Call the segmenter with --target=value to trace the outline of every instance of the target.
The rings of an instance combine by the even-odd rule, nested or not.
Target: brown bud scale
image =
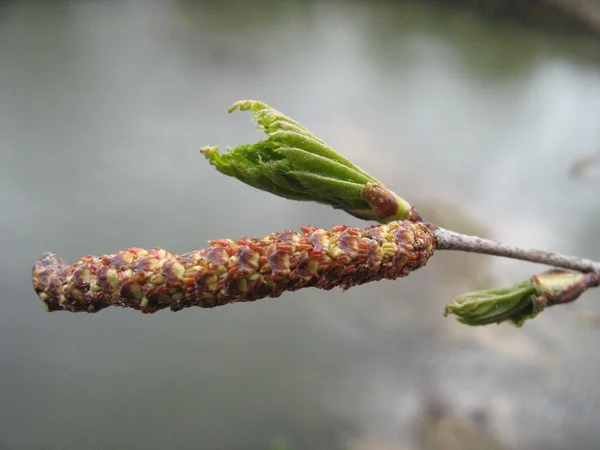
[[[43,254],[33,268],[33,287],[49,311],[96,312],[110,306],[130,307],[149,314],[165,308],[176,311],[193,306],[208,308],[237,302],[252,301],[266,297],[277,297],[286,291],[293,291],[306,287],[315,287],[328,290],[338,286],[345,289],[368,282],[402,277],[425,265],[436,247],[437,239],[428,224],[403,221],[361,229],[337,225],[329,230],[303,226],[302,233],[286,231],[261,238],[223,239],[210,242],[210,247],[178,256],[158,248],[147,250],[136,248],[101,256],[86,256],[72,266],[52,253]]]

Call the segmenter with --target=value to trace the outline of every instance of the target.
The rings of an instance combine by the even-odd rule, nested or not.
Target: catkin
[[[72,266],[53,253],[44,253],[33,267],[33,287],[49,311],[96,312],[110,306],[130,307],[149,314],[167,308],[176,311],[193,306],[210,308],[231,303],[251,301],[267,297],[277,297],[286,291],[293,291],[306,287],[315,287],[328,290],[338,286],[345,289],[368,282],[406,276],[412,271],[424,266],[436,247],[437,241],[430,225],[422,222],[402,221],[361,229],[337,225],[329,230],[303,226],[302,232],[286,231],[259,238],[225,239],[210,241],[210,247],[180,255],[176,255],[159,248],[148,250],[133,248],[108,255],[84,257]]]

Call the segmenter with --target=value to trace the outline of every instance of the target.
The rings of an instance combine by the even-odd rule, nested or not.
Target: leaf
[[[313,201],[331,206],[363,219],[375,220],[382,223],[398,220],[415,220],[420,218],[412,206],[370,175],[339,154],[297,122],[259,101],[246,100],[235,103],[229,112],[252,110],[254,119],[268,136],[263,140],[229,149],[227,153],[219,154],[217,147],[205,147],[200,150],[213,166],[223,174],[234,177],[251,186],[288,199],[303,201]]]
[[[483,325],[508,321],[520,327],[528,320],[534,318],[548,306],[568,303],[574,301],[590,287],[599,286],[600,276],[594,272],[583,273],[552,269],[541,274],[535,275],[526,280],[500,288],[478,291],[462,295],[446,306],[444,315],[455,314],[460,322],[470,325]]]
[[[446,307],[444,315],[453,314],[457,316],[459,321],[468,325],[483,325],[516,319],[520,322],[524,321],[524,317],[533,309],[532,297],[536,292],[536,288],[532,280],[525,280],[505,287],[473,292],[460,296]]]

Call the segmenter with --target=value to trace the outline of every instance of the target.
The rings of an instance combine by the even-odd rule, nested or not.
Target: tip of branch
[[[385,187],[380,182],[338,153],[296,121],[286,116],[279,111],[262,102],[254,100],[244,100],[233,103],[228,112],[252,110],[252,117],[268,137],[260,141],[230,149],[227,153],[219,154],[217,147],[202,147],[201,152],[217,170],[256,188],[293,200],[313,201],[326,204],[360,218],[385,223],[398,220],[411,220],[418,216],[410,204]]]

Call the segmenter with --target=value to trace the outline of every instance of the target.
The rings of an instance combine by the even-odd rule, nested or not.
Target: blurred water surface
[[[247,114],[226,115],[230,103],[243,98],[260,99],[289,114],[414,203],[442,225],[518,243],[600,259],[600,179],[569,180],[568,169],[574,158],[600,149],[600,44],[480,18],[469,13],[415,2],[131,2],[5,2],[0,5],[0,236],[1,264],[0,349],[0,448],[196,448],[265,449],[276,436],[284,436],[298,448],[427,448],[416,432],[430,401],[439,397],[457,417],[485,416],[486,427],[510,448],[581,449],[600,447],[597,330],[579,323],[580,312],[600,312],[598,293],[592,291],[574,305],[547,312],[520,330],[505,326],[470,329],[442,317],[444,303],[467,290],[518,280],[542,269],[530,265],[465,255],[438,255],[428,267],[405,280],[370,284],[347,292],[308,290],[250,304],[145,316],[129,310],[107,310],[95,315],[47,314],[31,289],[30,268],[40,253],[51,250],[70,260],[134,246],[163,248],[180,253],[205,246],[207,239],[261,235],[302,225],[362,224],[357,220],[318,205],[289,202],[249,188],[212,170],[197,151],[201,145],[232,146],[260,138]]]

